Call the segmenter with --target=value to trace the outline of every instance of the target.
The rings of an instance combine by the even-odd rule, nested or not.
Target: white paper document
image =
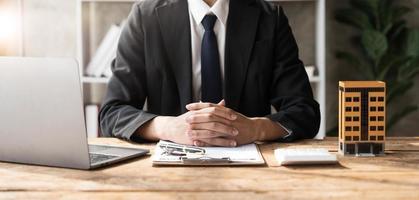
[[[256,144],[250,144],[232,148],[220,147],[199,147],[180,145],[175,143],[164,141],[160,141],[156,146],[152,161],[154,165],[261,165],[266,164]],[[191,148],[191,151],[197,151],[191,153],[187,151]],[[198,151],[203,150],[202,153]]]

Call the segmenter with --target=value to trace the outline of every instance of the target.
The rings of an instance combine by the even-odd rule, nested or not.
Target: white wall
[[[23,0],[23,23],[24,37],[23,35],[24,53],[25,56],[35,56],[66,57],[76,57],[76,0]]]

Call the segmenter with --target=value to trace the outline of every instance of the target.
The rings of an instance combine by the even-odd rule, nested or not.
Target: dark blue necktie
[[[205,32],[203,37],[201,55],[201,80],[202,78],[201,89],[202,89],[201,94],[202,95],[201,100],[204,102],[219,103],[222,99],[223,94],[222,89],[222,83],[221,74],[219,53],[218,48],[217,39],[213,29],[217,18],[215,15],[206,15],[202,22]]]

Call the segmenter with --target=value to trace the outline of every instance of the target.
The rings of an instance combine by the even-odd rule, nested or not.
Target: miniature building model
[[[385,105],[386,87],[384,82],[376,81],[341,81],[339,84],[339,152],[345,155],[359,155],[384,154],[385,134],[386,109]]]

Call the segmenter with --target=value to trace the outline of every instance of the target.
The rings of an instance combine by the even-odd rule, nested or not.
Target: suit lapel
[[[162,36],[165,44],[165,46],[172,70],[175,76],[176,81],[179,93],[182,113],[186,112],[185,106],[192,101],[192,81],[191,46],[191,38],[188,5],[186,0],[170,0],[169,3],[157,8],[157,13]]]
[[[249,62],[256,36],[256,35],[260,13],[260,9],[253,5],[255,0],[230,0],[230,8],[227,26],[226,40],[225,59],[225,97],[227,106],[233,109],[238,109],[239,104],[247,73]]]

